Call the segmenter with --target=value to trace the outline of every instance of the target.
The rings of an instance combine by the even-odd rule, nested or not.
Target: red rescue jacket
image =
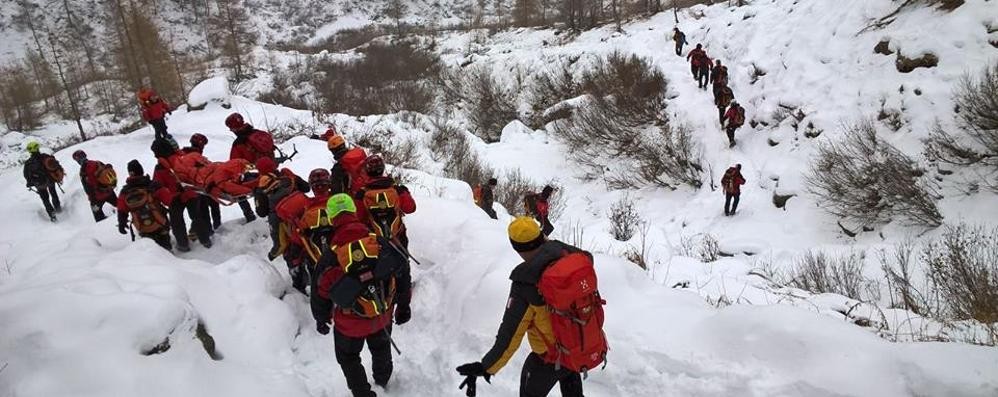
[[[738,169],[734,167],[730,167],[722,178],[721,182],[722,188],[724,193],[729,194],[736,195],[740,194],[740,186],[745,184],[746,182],[744,178]]]
[[[349,337],[356,338],[362,338],[380,332],[392,322],[393,310],[389,310],[375,318],[365,318],[358,316],[351,311],[335,308],[332,314],[334,328],[339,332]],[[349,214],[344,214],[335,218],[333,222],[335,229],[330,239],[330,246],[341,245],[369,236],[370,230],[354,216]],[[333,266],[318,276],[316,293],[321,298],[327,300],[331,299],[330,293],[332,288],[344,275],[342,268],[338,266]]]
[[[141,114],[143,119],[148,122],[156,120],[163,119],[167,113],[171,112],[170,105],[164,100],[159,99],[148,102],[142,104]]]
[[[358,147],[351,148],[342,156],[337,160],[342,166],[343,170],[346,172],[350,179],[350,192],[354,193],[364,187],[367,183],[368,178],[364,169],[364,164],[367,158],[367,154],[365,150]]]
[[[233,141],[230,153],[230,159],[242,159],[254,164],[262,157],[268,157],[272,159],[275,157],[273,147],[268,148],[258,147],[252,143],[259,138],[264,141],[273,141],[272,135],[268,132],[255,129],[247,124],[246,128],[236,133],[237,138]],[[266,135],[266,137],[253,137],[258,134]]]
[[[103,201],[116,197],[114,191],[115,190],[101,187],[97,180],[97,170],[99,165],[99,161],[87,160],[81,167],[81,181],[84,186],[84,189],[90,200],[94,202]]]

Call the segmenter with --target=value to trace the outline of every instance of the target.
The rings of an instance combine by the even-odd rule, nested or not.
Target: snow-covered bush
[[[468,70],[461,68],[452,68],[442,72],[438,84],[443,94],[445,101],[449,104],[462,107],[466,110],[472,133],[489,143],[498,142],[503,128],[511,121],[518,118],[516,96],[513,91],[503,85],[494,75],[490,66],[474,66]]]
[[[963,225],[948,228],[940,239],[926,245],[922,251],[922,256],[932,288],[931,295],[937,299],[943,316],[957,320],[975,320],[985,324],[998,324],[998,229],[987,230],[983,228]]]
[[[355,115],[386,114],[407,110],[427,114],[433,107],[435,96],[432,82],[439,70],[439,56],[434,52],[407,40],[390,43],[373,42],[363,50],[364,57],[348,61],[327,61],[317,66],[322,75],[315,84],[324,102],[324,110]]]
[[[688,257],[696,258],[705,263],[717,261],[720,257],[720,251],[719,244],[716,238],[710,234],[702,233],[689,236],[681,236],[677,254]]]
[[[940,125],[935,129],[928,143],[926,153],[929,158],[946,163],[958,165],[979,165],[985,167],[994,179],[986,182],[992,189],[998,190],[998,61],[981,72],[977,78],[968,75],[961,82],[957,89],[955,101],[957,108],[956,118],[961,131],[954,133],[946,132]]]
[[[612,236],[619,241],[627,241],[631,239],[644,221],[641,216],[634,207],[634,202],[629,195],[625,194],[609,208],[608,216],[611,224],[610,231]]]
[[[429,146],[434,158],[445,162],[444,169],[448,177],[463,181],[472,186],[485,182],[495,175],[494,171],[484,162],[471,146],[467,136],[455,126],[441,119],[433,119],[433,131],[430,137]]]
[[[808,189],[817,196],[824,209],[833,215],[865,225],[899,218],[910,224],[934,227],[941,225],[943,217],[938,211],[932,187],[922,180],[923,172],[912,159],[887,142],[880,139],[872,122],[867,121],[848,127],[844,133],[844,138],[838,141],[827,142],[821,145],[807,175]]]
[[[876,283],[863,276],[863,264],[862,257],[855,253],[842,256],[833,256],[820,251],[809,251],[794,260],[793,266],[784,276],[788,285],[815,293],[834,293],[862,301],[876,300],[879,296]]]

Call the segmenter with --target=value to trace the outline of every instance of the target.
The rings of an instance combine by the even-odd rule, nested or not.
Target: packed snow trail
[[[134,243],[114,231],[113,222],[93,223],[74,172],[66,181],[66,209],[57,224],[42,220],[35,194],[14,189],[0,211],[7,224],[1,241],[8,270],[0,286],[0,354],[10,364],[0,376],[0,394],[22,396],[196,396],[345,395],[346,388],[333,354],[331,337],[317,335],[305,297],[291,290],[283,263],[263,260],[269,244],[263,221],[242,225],[237,209],[224,210],[225,223],[210,251],[196,246],[192,252],[175,256],[142,239]],[[586,383],[587,396],[727,395],[864,395],[903,396],[913,389],[937,395],[993,395],[998,389],[998,351],[954,344],[890,344],[856,326],[800,309],[784,306],[711,308],[694,292],[666,288],[652,281],[641,269],[619,258],[596,254],[601,290],[608,302],[606,329],[612,349],[606,371],[593,371]],[[479,359],[492,344],[509,289],[508,273],[519,260],[504,235],[508,214],[494,222],[472,203],[467,185],[418,173],[411,187],[420,206],[416,214],[405,219],[411,230],[413,254],[425,264],[413,267],[417,284],[411,322],[394,330],[401,350],[387,396],[461,395],[454,366]],[[149,165],[150,131],[142,131],[125,136],[99,139],[80,145],[95,158],[121,165],[136,156]],[[189,131],[209,131],[209,157],[216,158],[232,139],[213,125],[226,110],[175,116],[175,125],[197,125]],[[300,153],[289,165],[298,174],[332,163],[322,143],[297,137],[283,146],[297,145]],[[524,345],[501,373],[479,389],[482,395],[513,395],[518,388],[519,367],[528,350]],[[203,322],[224,359],[213,362],[193,335],[197,321]],[[4,171],[0,180],[6,186],[19,186],[19,171]],[[172,348],[161,354],[141,355],[167,338]],[[73,147],[56,154],[66,165]],[[172,128],[179,141],[189,137],[178,128]]]

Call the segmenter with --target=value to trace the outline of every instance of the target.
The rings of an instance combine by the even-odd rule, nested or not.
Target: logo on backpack
[[[392,240],[399,236],[403,228],[402,217],[402,213],[399,207],[399,195],[394,185],[389,187],[362,191],[363,195],[362,201],[370,216],[372,225],[377,235],[386,239]]]
[[[368,318],[375,318],[390,310],[393,303],[396,290],[396,281],[393,273],[379,268],[379,259],[380,247],[377,237],[373,234],[366,237],[341,246],[336,246],[331,249],[337,256],[338,263],[346,277],[350,277],[359,282],[360,287],[352,308],[344,308],[361,317]]]
[[[554,340],[544,357],[546,361],[554,363],[557,368],[563,367],[576,372],[585,372],[605,363],[609,347],[603,330],[605,301],[601,298],[597,288],[597,279],[591,256],[585,252],[568,253],[548,267],[542,275],[537,285],[550,313],[550,319]]]
[[[132,219],[132,223],[139,233],[144,234],[150,234],[158,232],[167,226],[168,222],[163,210],[162,206],[155,202],[153,197],[147,189],[143,188],[136,188],[128,191],[125,195],[124,199]]]

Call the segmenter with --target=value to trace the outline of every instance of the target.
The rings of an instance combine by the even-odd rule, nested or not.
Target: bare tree
[[[387,16],[393,20],[396,28],[396,34],[401,36],[403,34],[402,21],[408,14],[408,5],[402,0],[386,0],[383,11]]]
[[[214,39],[213,43],[220,51],[221,56],[225,59],[225,65],[231,72],[231,79],[237,82],[249,77],[253,62],[252,57],[252,49],[257,40],[257,33],[249,23],[248,14],[241,0],[216,0],[216,5],[218,9],[218,13],[210,18],[210,24],[220,30],[211,35]]]

